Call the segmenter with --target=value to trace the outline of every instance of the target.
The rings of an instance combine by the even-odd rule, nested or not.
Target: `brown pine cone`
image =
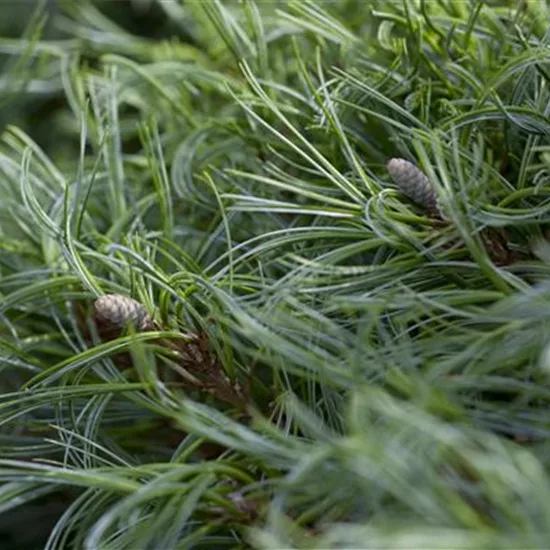
[[[154,329],[154,323],[143,305],[131,298],[118,294],[106,294],[94,301],[94,312],[97,320],[113,327],[123,328],[128,325],[133,325],[139,331],[146,331]]]
[[[395,184],[412,200],[418,204],[424,206],[430,214],[441,217],[441,212],[439,207],[436,193],[426,175],[412,163],[404,159],[398,158],[393,158],[387,163],[387,168]]]

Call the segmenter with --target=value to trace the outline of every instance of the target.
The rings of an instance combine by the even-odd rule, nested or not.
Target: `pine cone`
[[[393,180],[400,189],[412,200],[418,204],[423,205],[433,215],[441,216],[436,193],[426,175],[413,164],[405,159],[393,158],[387,163],[387,168]]]
[[[133,325],[139,331],[154,330],[154,324],[151,318],[142,304],[131,298],[116,294],[107,294],[95,300],[94,305],[94,311],[97,320],[108,325],[115,327],[122,328],[127,325]]]

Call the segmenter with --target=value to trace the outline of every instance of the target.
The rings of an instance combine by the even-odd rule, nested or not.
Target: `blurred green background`
[[[23,129],[50,155],[55,159],[61,151],[78,146],[74,139],[74,121],[68,111],[60,73],[52,71],[52,65],[43,62],[41,66],[37,66],[32,59],[30,43],[33,38],[45,41],[70,41],[87,63],[94,64],[98,53],[88,45],[78,26],[79,8],[89,3],[116,25],[133,35],[149,39],[169,39],[177,36],[181,42],[192,41],[184,30],[173,25],[155,0],[99,0],[95,1],[81,0],[3,0],[0,4],[0,62],[1,66],[0,87],[0,126],[3,130],[7,124],[13,124]],[[28,51],[25,51],[25,44],[29,44]],[[36,34],[37,27],[41,33]]]

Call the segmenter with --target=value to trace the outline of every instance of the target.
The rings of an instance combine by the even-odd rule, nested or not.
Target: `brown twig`
[[[438,201],[436,192],[428,178],[422,171],[409,161],[399,158],[392,158],[387,165],[387,169],[396,185],[412,200],[425,208],[431,217],[442,223],[448,223],[443,216]],[[479,234],[486,250],[492,261],[499,265],[508,265],[514,263],[520,259],[519,254],[511,250],[508,246],[508,240],[506,232],[503,228],[498,229],[487,228]]]
[[[230,380],[225,374],[222,363],[210,348],[207,335],[203,333],[199,335],[193,334],[182,334],[185,338],[175,340],[160,338],[157,342],[162,347],[172,352],[171,357],[187,385],[191,385],[197,389],[208,392],[220,401],[225,402],[243,409],[247,408],[250,402],[248,392],[237,383]],[[117,294],[107,294],[93,301],[93,316],[99,337],[103,342],[118,338],[130,325],[139,333],[163,329],[155,323],[143,305],[131,298]],[[117,358],[125,366],[132,366],[131,354],[123,354]],[[85,326],[84,310],[80,307],[80,315],[81,325]]]

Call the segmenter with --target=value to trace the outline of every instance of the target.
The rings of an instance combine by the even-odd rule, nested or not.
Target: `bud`
[[[438,204],[437,196],[427,176],[412,163],[404,159],[397,158],[393,158],[387,163],[387,168],[393,180],[400,189],[412,200],[418,204],[423,205],[430,213],[434,214],[441,215]]]
[[[94,305],[95,316],[100,321],[112,326],[123,327],[129,324],[133,325],[139,331],[151,330],[154,326],[151,318],[142,304],[131,298],[116,294],[107,294],[95,300]]]

